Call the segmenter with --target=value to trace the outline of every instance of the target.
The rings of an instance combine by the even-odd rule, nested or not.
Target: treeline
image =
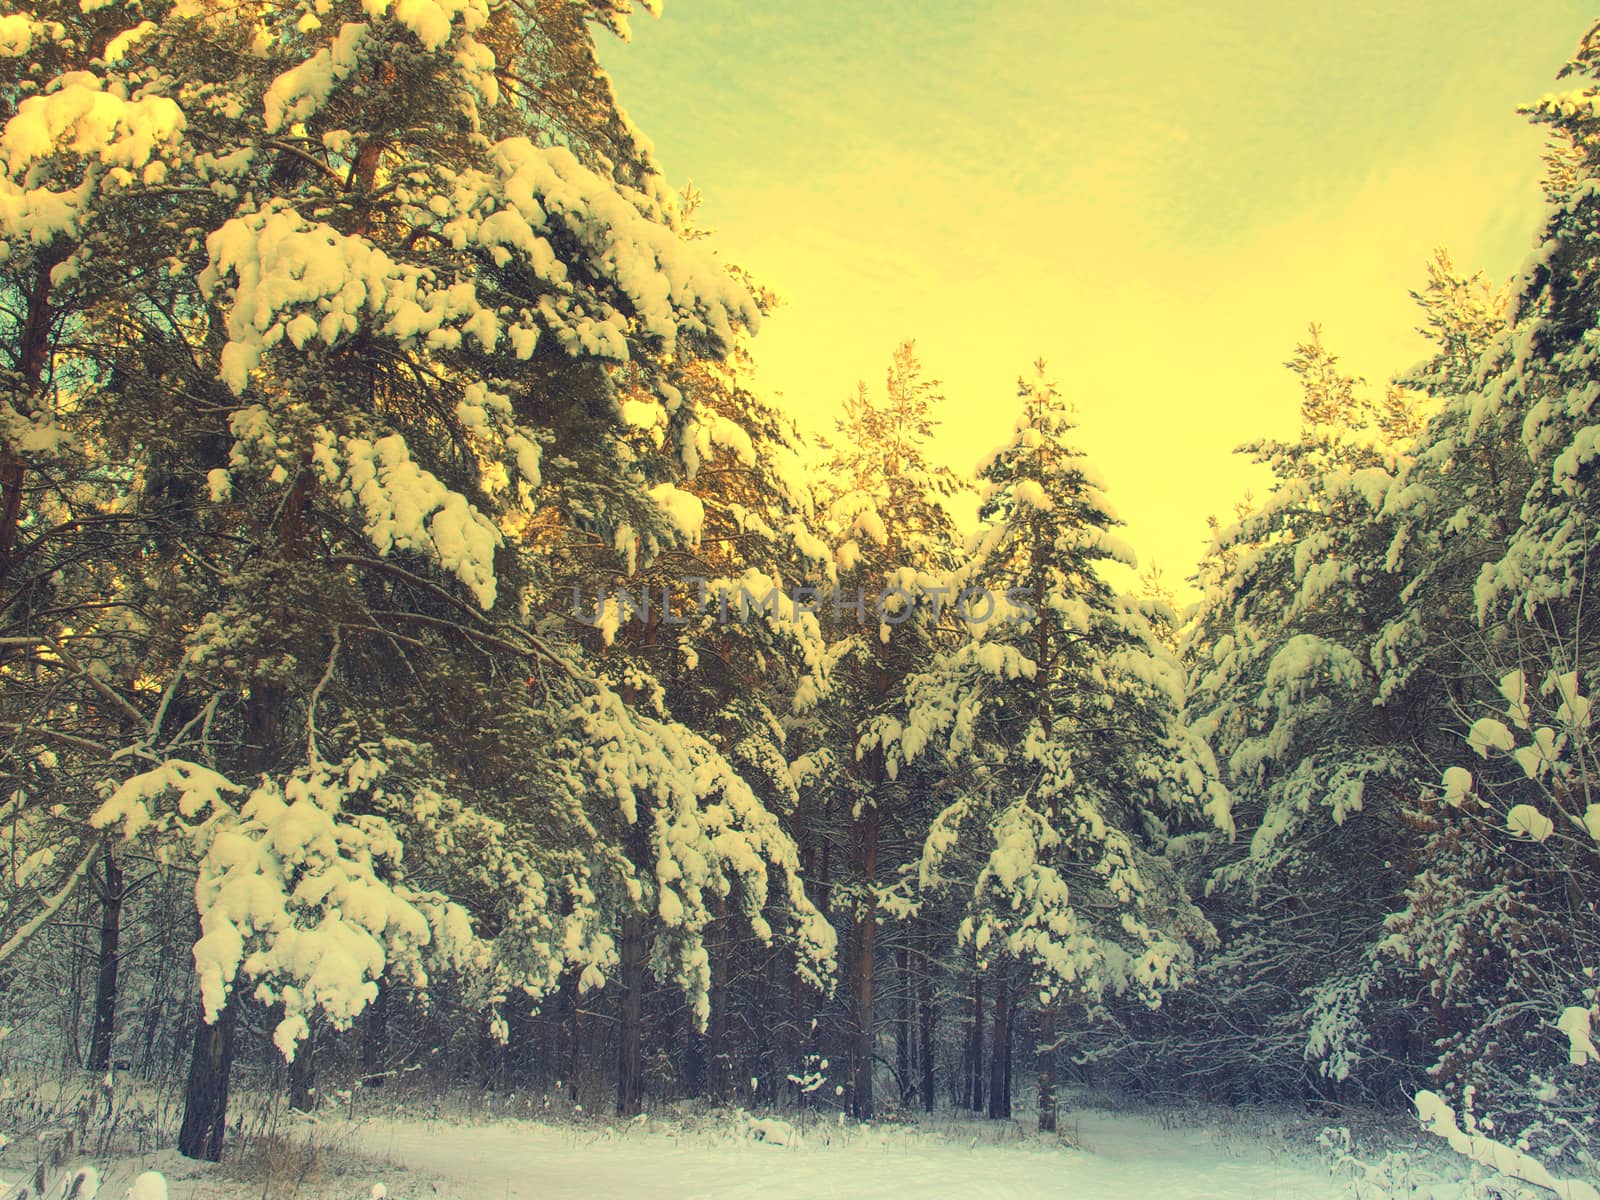
[[[7,865],[0,929],[0,1055],[187,1080],[180,1150],[215,1159],[226,1140],[233,1068],[282,1063],[294,1106],[421,1071],[435,1082],[540,1087],[629,1115],[672,1097],[837,1107],[858,1117],[949,1102],[1003,1117],[1025,1089],[1049,1131],[1064,1076],[1149,1092],[1394,1103],[1428,1080],[1550,1141],[1583,1139],[1594,920],[1584,588],[1591,549],[1594,88],[1537,105],[1552,134],[1543,251],[1505,298],[1439,260],[1419,296],[1437,356],[1375,398],[1313,336],[1290,363],[1305,387],[1300,441],[1252,447],[1277,484],[1217,535],[1186,619],[1158,594],[1120,595],[1107,567],[1132,563],[1101,481],[1074,443],[1072,409],[1040,364],[1019,382],[1014,424],[969,482],[929,462],[942,395],[905,344],[814,453],[752,388],[746,347],[771,299],[694,229],[692,199],[671,192],[594,59],[593,28],[626,36],[629,0],[321,0],[292,6],[45,2],[0,19],[0,347],[0,725]],[[964,538],[948,513],[963,489],[978,490],[978,529]]]

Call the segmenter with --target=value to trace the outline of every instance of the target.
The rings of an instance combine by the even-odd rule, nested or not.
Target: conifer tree
[[[704,888],[726,893],[735,879],[758,924],[773,866],[816,970],[827,972],[826,926],[812,926],[785,834],[716,751],[660,714],[629,712],[621,690],[537,618],[550,602],[546,531],[573,527],[650,555],[693,538],[635,461],[620,400],[623,382],[666,406],[671,451],[685,455],[698,424],[678,364],[723,357],[760,314],[747,288],[682,228],[682,213],[594,67],[588,19],[623,30],[630,5],[488,7],[467,4],[162,7],[126,30],[115,6],[14,32],[16,114],[5,124],[4,257],[22,295],[40,294],[15,329],[15,368],[25,383],[5,412],[3,558],[9,579],[24,551],[42,565],[67,552],[29,538],[48,519],[81,541],[70,506],[25,503],[49,456],[128,447],[102,487],[69,501],[134,516],[153,551],[120,576],[157,632],[128,678],[51,645],[37,584],[0,595],[27,625],[12,674],[66,673],[113,704],[109,723],[79,738],[105,787],[96,826],[181,847],[199,868],[201,1006],[181,1148],[196,1157],[219,1154],[239,1004],[273,1005],[279,1048],[292,1057],[318,1015],[344,1026],[384,987],[458,976],[491,1008],[508,988],[547,990],[569,961],[604,974],[611,932],[589,902],[600,880],[637,875],[596,832],[631,838],[626,762],[658,761],[654,873],[686,835],[714,838],[704,877],[684,876],[682,966],[694,978]],[[112,561],[101,546],[82,556],[85,586],[106,588]],[[41,727],[73,711],[59,689],[41,689]],[[617,805],[596,811],[593,769],[608,763]],[[307,874],[327,879],[327,901],[306,904],[290,885]],[[367,926],[338,901],[345,887],[372,894]],[[479,920],[426,880],[450,877]],[[468,846],[481,870],[441,869]],[[326,943],[328,967],[289,947]],[[76,443],[56,414],[87,426]]]
[[[912,845],[902,831],[914,793],[887,771],[882,749],[863,736],[878,713],[894,702],[899,680],[926,660],[938,640],[938,616],[925,589],[939,580],[955,561],[956,538],[945,502],[959,487],[953,474],[929,461],[928,450],[942,396],[938,383],[925,376],[912,342],[895,349],[881,395],[862,385],[846,403],[819,485],[819,527],[833,550],[823,614],[832,637],[827,652],[834,687],[826,707],[813,706],[799,731],[806,744],[800,769],[819,810],[808,816],[836,863],[826,884],[840,924],[847,929],[845,982],[849,1007],[843,1018],[850,1112],[863,1120],[873,1116],[880,952],[884,892],[899,883],[898,868]]]
[[[978,469],[984,492],[970,558],[954,576],[968,637],[907,679],[903,709],[875,720],[866,740],[881,749],[890,776],[921,757],[939,758],[963,783],[927,830],[918,873],[922,892],[958,887],[964,897],[960,939],[976,948],[980,969],[992,969],[1004,997],[1013,966],[1037,1007],[1040,1130],[1056,1128],[1056,1012],[1069,1002],[1091,1011],[1107,996],[1134,993],[1154,1005],[1187,974],[1210,930],[1160,856],[1159,814],[1209,803],[1217,820],[1226,820],[1226,794],[1204,769],[1205,751],[1178,726],[1182,673],[1136,604],[1116,594],[1101,573],[1107,562],[1133,563],[1099,479],[1074,443],[1071,411],[1039,364],[1037,377],[1019,382],[1021,409],[1012,439]],[[974,858],[951,852],[975,839],[985,848]]]

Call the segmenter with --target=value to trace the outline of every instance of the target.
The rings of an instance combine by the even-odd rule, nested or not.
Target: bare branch
[[[38,912],[0,947],[0,965],[24,946],[67,902],[82,881],[93,861],[101,851],[104,840],[97,837],[91,841],[88,851],[58,890],[48,898]]]

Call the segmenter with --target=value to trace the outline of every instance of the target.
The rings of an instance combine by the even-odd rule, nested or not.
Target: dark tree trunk
[[[909,962],[909,949],[902,945],[897,951],[898,984],[896,996],[896,1066],[902,1106],[910,1102],[914,1091],[911,1055],[913,1039],[912,1035],[911,1002],[912,989]]]
[[[507,1039],[503,1054],[504,1070],[507,1085],[523,1086],[531,1080],[536,1060],[536,1022],[529,999],[525,994],[512,990],[504,1006],[507,1034]]]
[[[824,917],[832,923],[832,897],[833,889],[831,875],[831,843],[824,838],[820,852],[820,869],[817,876],[817,904]]]
[[[1054,1068],[1055,1052],[1055,1013],[1053,1007],[1047,1006],[1040,1009],[1036,1061],[1038,1080],[1038,1130],[1042,1133],[1054,1133],[1057,1128],[1057,1111]]]
[[[316,1101],[315,1072],[315,1054],[316,1026],[313,1022],[311,1030],[296,1049],[295,1057],[290,1061],[288,1069],[289,1103],[292,1109],[302,1112],[310,1112],[314,1109]]]
[[[710,1007],[707,1030],[708,1085],[709,1099],[721,1104],[728,1098],[732,1081],[732,1063],[728,1038],[727,939],[721,936],[725,923],[726,901],[719,898],[716,905],[717,920],[713,925],[708,938],[711,978]]]
[[[1002,1055],[1004,1066],[1003,1091],[1006,1097],[1006,1115],[1012,1115],[1013,1069],[1014,1062],[1013,1047],[1017,1013],[1016,998],[1012,997],[1009,1001],[1007,1019],[1005,1025],[1005,1041]]]
[[[377,984],[377,995],[366,1011],[362,1033],[361,1056],[362,1086],[369,1088],[381,1087],[384,1083],[388,1054],[388,1025],[391,989],[386,979],[378,979]]]
[[[622,920],[620,956],[620,981],[622,986],[620,1035],[618,1039],[617,1108],[619,1117],[634,1117],[642,1111],[642,1061],[641,1052],[643,996],[646,963],[644,917],[637,913],[630,913]]]
[[[246,743],[244,748],[245,774],[252,775],[265,771],[274,756],[278,734],[279,721],[286,692],[282,685],[258,681],[252,684],[249,698],[245,706]]]
[[[877,926],[876,904],[873,899],[878,855],[880,809],[870,799],[863,802],[854,828],[857,877],[864,886],[864,896],[857,900],[854,911],[851,1013],[851,1115],[860,1120],[870,1120],[874,1114],[873,1078],[874,1070],[875,1033],[873,1008],[875,996],[875,950]]]
[[[777,1029],[781,1022],[779,1015],[780,988],[777,974],[778,956],[769,952],[766,957],[763,985],[756,1011],[767,1015],[760,1023],[760,1049],[759,1074],[763,1081],[762,1101],[772,1105],[779,1100],[781,1081],[786,1071],[779,1068]],[[730,1073],[734,1061],[730,1058]]]
[[[20,524],[25,476],[24,468],[20,460],[0,462],[0,585],[4,584],[11,568],[12,553],[16,531]]]
[[[975,970],[973,977],[972,1002],[973,1008],[969,1038],[967,1107],[975,1112],[983,1112],[984,1104],[984,1036],[983,1032],[984,1010],[983,973]]]
[[[43,381],[49,361],[50,335],[55,315],[51,299],[53,269],[65,256],[65,250],[57,246],[44,255],[38,264],[32,286],[29,290],[17,361],[22,375],[31,391],[37,392]],[[0,595],[12,567],[17,533],[21,523],[23,495],[26,475],[21,456],[0,455]],[[23,406],[25,412],[33,407],[37,397],[30,394]]]
[[[125,893],[123,874],[109,846],[102,856],[103,876],[95,884],[101,903],[101,918],[93,1028],[88,1063],[88,1070],[98,1073],[109,1070],[116,1026],[121,917]]]
[[[935,1109],[935,1068],[934,1053],[936,1016],[933,993],[932,962],[928,956],[924,954],[919,982],[919,1014],[920,1036],[919,1052],[921,1083],[921,1101],[924,1112],[932,1113]]]
[[[802,1050],[801,1033],[805,993],[802,989],[801,977],[797,970],[789,970],[789,1019],[783,1024],[782,1061],[788,1065],[788,1070],[797,1076],[802,1074]],[[804,1107],[806,1095],[797,1083],[793,1088],[796,1107]]]
[[[1012,1115],[1011,1108],[1009,1057],[1011,1016],[1010,987],[1003,975],[998,978],[994,1006],[994,1016],[989,1083],[988,1116],[992,1119],[1007,1119]]]
[[[585,1032],[579,1000],[578,984],[579,976],[578,971],[568,971],[563,974],[561,985],[562,1011],[565,1015],[564,1025],[566,1042],[561,1070],[565,1077],[569,1101],[577,1103],[579,1095],[578,1075],[583,1058],[582,1040]]]
[[[870,1120],[874,1114],[874,1098],[873,1091],[875,1032],[873,1022],[874,982],[873,977],[875,922],[869,919],[859,923],[856,938],[850,1039],[851,1043],[851,1113],[857,1120]]]
[[[480,1018],[477,1040],[477,1063],[480,1089],[486,1094],[493,1092],[504,1073],[505,1048],[497,1035],[493,1021],[488,1018],[490,1014],[486,1013]],[[498,1014],[503,1020],[503,1012]]]
[[[215,1162],[220,1160],[226,1125],[229,1081],[239,1003],[236,995],[231,994],[215,1023],[208,1024],[202,1019],[197,1019],[187,1086],[185,1110],[178,1140],[179,1153],[189,1158]]]
[[[710,1037],[695,1030],[692,1015],[685,1014],[684,1023],[685,1048],[682,1081],[684,1094],[691,1098],[707,1097],[710,1089],[709,1068],[710,1053],[709,1049]]]
[[[185,1112],[179,1138],[179,1151],[187,1157],[219,1161],[227,1116],[227,1104],[238,1003],[237,990],[231,986],[228,1000],[214,1025],[207,1025],[202,1018],[197,1024],[185,1099]],[[265,772],[275,755],[279,720],[286,692],[282,685],[258,680],[252,682],[244,708],[246,735],[242,766],[248,775]]]

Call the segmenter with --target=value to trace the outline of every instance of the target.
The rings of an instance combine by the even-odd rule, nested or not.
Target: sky
[[[1040,357],[1080,411],[1082,445],[1104,475],[1141,564],[1158,563],[1169,586],[1180,585],[1205,549],[1207,513],[1224,515],[1263,477],[1233,448],[1260,436],[1294,436],[1299,392],[1284,364],[1313,320],[1346,367],[1378,385],[1426,355],[1413,300],[1435,246],[1448,247],[1458,265],[1507,279],[1531,251],[1540,216],[1540,134],[1515,109],[1549,91],[1594,14],[1566,0],[1343,0],[1327,3],[1094,0],[1025,4],[964,0],[669,0],[660,19],[636,18],[632,42],[601,45],[623,106],[651,139],[671,183],[703,193],[698,223],[715,231],[715,245],[784,299],[754,341],[760,381],[810,431],[826,431],[857,380],[879,389],[895,344],[914,337],[926,371],[945,385],[935,457],[964,474],[1011,433],[1018,376]]]

